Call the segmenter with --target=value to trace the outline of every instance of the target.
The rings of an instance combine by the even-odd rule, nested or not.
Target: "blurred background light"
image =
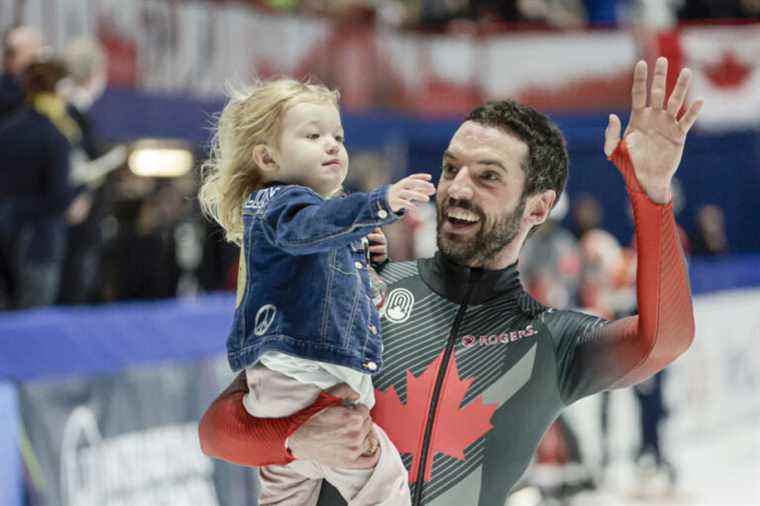
[[[181,141],[171,141],[146,139],[135,142],[128,158],[128,166],[131,172],[139,176],[169,178],[182,176],[188,173],[194,166],[194,156],[189,146]]]

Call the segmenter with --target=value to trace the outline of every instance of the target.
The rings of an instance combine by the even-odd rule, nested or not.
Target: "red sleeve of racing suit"
[[[341,405],[342,399],[322,393],[312,405],[288,417],[273,419],[252,418],[243,407],[243,397],[248,391],[244,374],[240,374],[233,382],[211,405],[202,417],[199,427],[199,436],[202,450],[206,455],[240,465],[253,467],[274,464],[283,465],[295,460],[285,445],[287,438],[312,416],[327,407]]]
[[[651,201],[637,181],[626,145],[623,140],[610,158],[623,175],[634,212],[637,253],[637,278],[636,283],[638,315],[608,322],[592,316],[569,311],[556,311],[544,314],[544,321],[558,341],[559,384],[564,402],[569,404],[583,397],[604,390],[634,385],[658,372],[689,348],[694,336],[694,323],[691,294],[686,264],[671,204],[660,205]]]
[[[691,293],[687,267],[671,203],[660,205],[651,201],[637,181],[625,141],[622,141],[610,158],[623,175],[633,208],[638,256],[637,275],[637,288],[638,316],[622,319],[605,326],[602,331],[619,344],[612,358],[628,365],[628,370],[611,387],[618,388],[632,385],[644,380],[662,369],[688,349],[694,337],[694,320]]]

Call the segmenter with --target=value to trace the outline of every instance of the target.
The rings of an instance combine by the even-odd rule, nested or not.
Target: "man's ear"
[[[279,168],[274,156],[273,150],[268,146],[264,144],[259,144],[254,147],[252,155],[255,162],[260,169],[266,173],[274,174]]]
[[[557,197],[556,190],[546,190],[542,192],[529,197],[527,208],[527,218],[532,225],[539,225],[545,222],[549,216]]]

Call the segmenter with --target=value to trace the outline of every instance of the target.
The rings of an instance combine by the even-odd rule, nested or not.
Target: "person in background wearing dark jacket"
[[[66,112],[76,123],[81,134],[78,141],[73,147],[70,183],[75,186],[87,184],[88,189],[81,197],[83,215],[80,223],[71,224],[68,228],[65,258],[58,302],[62,304],[83,304],[97,301],[96,289],[98,282],[102,244],[100,226],[107,202],[104,185],[108,173],[124,164],[127,151],[124,146],[117,146],[107,152],[99,139],[89,113],[90,106],[103,94],[107,81],[106,54],[96,41],[80,37],[70,42],[65,49],[63,55],[68,75],[58,86],[61,95],[67,102]]]
[[[0,230],[0,308],[18,309],[51,304],[55,301],[58,291],[65,239],[65,223],[67,212],[71,219],[76,220],[81,206],[71,204],[79,191],[69,183],[71,139],[78,135],[78,127],[65,113],[65,107],[54,91],[57,83],[64,74],[63,64],[52,62],[32,62],[22,71],[21,80],[24,100],[0,117],[0,152],[3,156],[0,166]]]
[[[3,72],[0,78],[0,116],[3,116],[20,106],[24,100],[24,93],[21,82],[21,74],[30,64],[38,59],[43,50],[44,46],[42,37],[34,28],[26,26],[20,26],[7,31],[3,37]]]

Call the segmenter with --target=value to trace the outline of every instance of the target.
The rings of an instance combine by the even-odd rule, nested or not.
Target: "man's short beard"
[[[527,199],[527,195],[521,195],[517,207],[513,212],[504,214],[488,228],[484,213],[470,202],[457,201],[457,206],[479,214],[481,227],[471,239],[451,240],[452,235],[448,235],[446,242],[442,238],[444,233],[442,229],[446,208],[451,207],[451,201],[447,202],[445,207],[440,205],[437,211],[437,241],[438,249],[452,261],[461,265],[475,265],[482,266],[498,254],[518,236],[522,215],[524,211]]]

